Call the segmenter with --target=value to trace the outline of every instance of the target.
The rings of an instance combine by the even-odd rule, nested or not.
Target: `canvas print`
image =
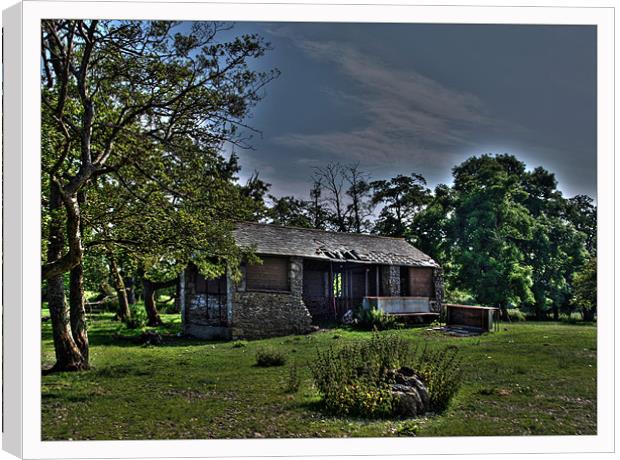
[[[98,440],[573,435],[597,434],[596,169],[596,27],[559,25],[160,21],[43,19],[40,30],[42,278],[41,419],[43,440]]]

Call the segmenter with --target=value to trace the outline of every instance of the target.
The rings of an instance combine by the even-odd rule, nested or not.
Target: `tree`
[[[117,261],[117,257],[111,249],[107,249],[108,259],[110,270],[110,276],[112,280],[114,288],[116,292],[118,301],[118,307],[116,316],[118,320],[123,321],[130,320],[131,316],[127,291],[123,277]]]
[[[343,168],[343,174],[349,187],[345,193],[350,197],[351,201],[347,208],[347,212],[350,217],[352,229],[359,233],[366,230],[370,224],[367,219],[372,214],[372,206],[370,200],[370,194],[369,175],[359,169],[359,163],[350,165]]]
[[[576,195],[568,200],[565,217],[572,222],[576,229],[585,235],[585,248],[589,254],[596,254],[597,248],[597,208],[593,203],[593,199],[586,195]]]
[[[524,263],[525,257],[521,248],[524,243],[531,240],[534,221],[523,203],[527,195],[521,183],[521,177],[525,172],[525,165],[512,156],[504,155],[493,156],[484,155],[470,158],[453,169],[454,212],[450,225],[450,232],[453,245],[454,270],[452,277],[456,286],[470,290],[480,303],[505,309],[512,305],[532,302],[532,268]]]
[[[324,203],[327,204],[329,210],[328,219],[336,231],[343,232],[349,231],[349,210],[346,203],[345,174],[345,169],[340,163],[332,162],[324,166],[315,168],[314,176],[315,184],[320,184],[321,189],[325,192],[324,197]]]
[[[383,205],[374,228],[374,232],[389,236],[404,236],[416,215],[430,199],[430,191],[426,186],[426,181],[424,177],[413,172],[410,176],[399,175],[389,180],[379,180],[371,182],[369,186],[373,189],[372,201],[373,205]]]
[[[259,174],[256,170],[241,188],[242,194],[244,197],[249,199],[253,209],[250,216],[249,215],[248,220],[258,221],[267,216],[268,212],[266,206],[265,199],[271,185],[259,178]]]
[[[549,217],[542,213],[534,222],[532,238],[525,246],[526,261],[532,268],[532,290],[534,298],[533,305],[536,318],[540,320],[545,318],[550,309],[553,313],[554,320],[559,318],[559,309],[570,299],[571,281],[573,274],[583,263],[585,255],[583,234],[577,231],[571,223],[557,217]]]
[[[291,196],[285,196],[280,198],[270,195],[269,198],[273,202],[267,213],[271,223],[279,225],[300,227],[305,228],[312,228],[312,222],[308,214],[309,203]]]
[[[251,71],[248,60],[262,57],[268,45],[255,35],[245,35],[226,42],[218,42],[219,32],[230,27],[219,23],[193,23],[186,25],[172,22],[149,21],[43,20],[42,25],[42,127],[45,141],[42,146],[43,187],[48,195],[41,201],[46,219],[47,256],[42,268],[42,278],[46,281],[56,356],[55,370],[78,370],[88,368],[88,342],[83,302],[72,302],[69,310],[66,305],[63,277],[65,273],[73,272],[77,282],[83,275],[80,266],[84,257],[81,216],[81,194],[85,200],[91,188],[115,174],[113,181],[120,181],[124,170],[129,167],[156,183],[167,173],[166,165],[177,163],[175,143],[179,138],[186,142],[191,139],[194,148],[189,151],[196,156],[227,141],[243,144],[238,128],[251,108],[261,97],[261,88],[277,74]],[[223,226],[220,235],[231,227]]]
[[[451,260],[450,253],[451,248],[449,231],[450,227],[450,219],[453,213],[454,207],[453,193],[448,185],[440,184],[435,188],[434,192],[427,205],[419,212],[415,216],[410,226],[406,228],[405,237],[418,248],[432,257],[443,266],[448,266]]]
[[[534,220],[532,239],[524,244],[523,249],[528,265],[532,266],[533,276],[532,290],[534,297],[533,308],[537,319],[544,319],[550,309],[553,313],[554,319],[558,320],[560,307],[568,302],[570,295],[572,274],[581,267],[585,259],[584,243],[585,235],[574,227],[572,222],[565,218],[567,207],[570,205],[557,188],[557,181],[554,175],[540,166],[522,176],[523,185],[528,195],[524,202]]]
[[[597,257],[592,255],[582,269],[582,270],[575,274],[574,287],[573,302],[581,308],[584,321],[593,321],[597,308]]]
[[[191,145],[183,145],[177,140],[176,165],[168,165],[166,174],[155,177],[144,177],[138,169],[126,167],[105,180],[100,180],[91,190],[91,198],[84,208],[84,221],[91,230],[85,243],[92,251],[104,249],[110,265],[111,277],[119,298],[119,319],[128,319],[126,287],[119,270],[118,260],[123,260],[139,278],[143,287],[144,303],[149,326],[161,325],[155,302],[156,291],[175,284],[181,270],[191,261],[206,273],[216,276],[223,274],[226,265],[236,265],[243,256],[230,237],[222,239],[221,230],[234,221],[252,219],[257,209],[257,202],[245,186],[238,185],[238,166],[234,157],[226,160],[215,149],[194,158]]]
[[[322,189],[319,181],[315,180],[310,191],[310,198],[308,206],[308,213],[312,228],[319,229],[326,229],[327,222],[329,217],[329,213],[327,209],[325,209],[322,198]]]

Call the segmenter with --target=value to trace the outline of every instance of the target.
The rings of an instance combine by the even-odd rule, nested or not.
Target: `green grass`
[[[451,344],[458,345],[464,360],[464,384],[446,412],[414,420],[372,420],[324,415],[320,409],[307,364],[315,356],[316,348],[370,337],[370,332],[355,332],[344,329],[328,330],[308,335],[247,342],[235,347],[232,342],[210,342],[177,337],[180,327],[179,315],[161,315],[167,326],[158,330],[167,337],[161,346],[141,346],[130,340],[142,330],[128,330],[112,319],[112,313],[91,316],[90,331],[92,371],[77,373],[61,373],[44,376],[42,386],[42,435],[45,440],[68,439],[182,439],[273,437],[426,436],[596,434],[596,328],[592,325],[523,322],[502,325],[500,332],[472,338],[453,338],[420,327],[395,332],[415,344],[436,347]],[[255,367],[256,350],[272,346],[287,356],[286,365],[277,367]],[[43,321],[42,366],[51,366],[54,358],[50,324]],[[286,390],[292,365],[297,365],[301,388],[295,393]]]

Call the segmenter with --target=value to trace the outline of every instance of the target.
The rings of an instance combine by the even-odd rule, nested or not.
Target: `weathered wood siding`
[[[245,274],[246,286],[246,290],[286,291],[290,291],[289,280],[289,257],[280,257],[262,256],[263,263],[259,265],[247,265]]]
[[[435,288],[433,278],[433,268],[421,267],[409,267],[409,278],[408,295],[412,296],[434,298]]]
[[[493,318],[497,310],[479,306],[472,306],[452,304],[446,304],[446,325],[463,326],[478,328],[487,331],[491,330],[493,325]]]
[[[319,323],[333,317],[333,311],[330,307],[329,276],[329,264],[324,262],[317,262],[310,260],[305,260],[303,263],[304,276],[303,277],[303,289],[302,296],[305,304],[312,317],[314,323]]]

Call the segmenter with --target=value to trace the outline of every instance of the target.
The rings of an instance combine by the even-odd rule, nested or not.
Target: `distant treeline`
[[[387,236],[403,237],[438,261],[444,268],[449,299],[458,302],[472,302],[500,307],[504,309],[517,308],[541,320],[551,314],[557,319],[560,313],[582,312],[585,319],[592,319],[596,309],[596,208],[592,198],[582,194],[566,199],[558,189],[554,174],[541,167],[530,170],[511,154],[474,156],[453,168],[453,186],[441,184],[431,190],[421,174],[400,175],[386,180],[374,180],[357,165],[330,164],[314,169],[314,182],[306,200],[290,196],[278,197],[267,194],[268,184],[256,185],[261,181],[254,176],[254,188],[262,190],[262,199],[266,204],[257,218],[271,223],[346,232],[367,232]]]

